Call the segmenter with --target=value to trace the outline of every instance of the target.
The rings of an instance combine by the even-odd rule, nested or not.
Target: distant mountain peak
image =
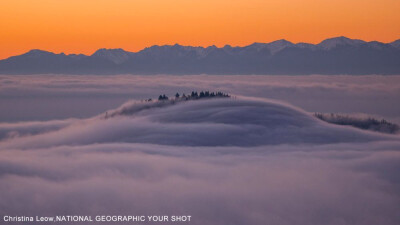
[[[288,41],[284,39],[279,39],[281,40],[278,40],[271,42],[267,44],[266,43],[266,47],[270,50],[271,54],[274,54],[284,49],[284,48],[294,46],[294,44],[293,43]]]
[[[121,48],[109,49],[105,48],[102,48],[98,49],[95,53],[91,54],[95,56],[96,55],[97,55],[113,53],[126,53],[126,51]]]
[[[292,44],[293,44],[293,43],[284,39],[278,39],[280,40],[273,41],[267,44],[283,45]]]
[[[91,56],[107,59],[115,63],[116,64],[120,64],[126,62],[128,59],[129,61],[130,55],[131,53],[124,50],[120,48],[112,49],[110,49],[102,48],[98,50]]]
[[[255,42],[253,44],[246,46],[248,48],[252,48],[257,50],[258,51],[259,51],[264,48],[265,48],[267,44],[265,43]]]
[[[38,49],[33,49],[27,52],[28,53],[47,53],[49,52],[44,50]]]
[[[329,50],[336,47],[346,45],[356,46],[367,42],[357,39],[351,39],[343,36],[339,36],[339,37],[330,38],[323,41],[316,46],[318,46],[322,48],[322,49]]]
[[[53,55],[55,54],[51,52],[38,49],[33,49],[24,54],[25,55],[27,56],[38,57],[46,55]]]
[[[389,44],[394,47],[399,48],[400,48],[400,39],[397,40],[390,43]]]

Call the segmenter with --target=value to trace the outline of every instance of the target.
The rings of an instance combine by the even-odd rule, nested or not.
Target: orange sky
[[[121,48],[131,51],[136,51],[151,45],[175,44],[208,46],[214,44],[221,47],[226,44],[243,46],[255,42],[268,42],[283,38],[293,42],[306,42],[317,43],[328,37],[344,36],[366,40],[376,40],[384,42],[390,42],[400,38],[400,0],[395,0],[0,0],[0,58],[23,53],[31,49],[41,49],[56,52],[92,54],[97,48]]]

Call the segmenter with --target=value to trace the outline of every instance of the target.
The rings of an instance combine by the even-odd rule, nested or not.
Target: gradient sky
[[[293,42],[304,42],[317,43],[326,38],[336,36],[345,36],[369,41],[374,40],[390,42],[400,38],[400,0],[235,0],[0,0],[0,58],[23,53],[31,49],[41,49],[56,52],[91,54],[99,48],[123,48],[130,51],[137,51],[147,46],[179,43],[185,45],[206,46],[213,45],[222,46],[226,44],[243,46],[255,42],[267,42],[283,38]]]

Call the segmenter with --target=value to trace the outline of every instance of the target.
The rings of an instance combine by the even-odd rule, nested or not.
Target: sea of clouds
[[[149,102],[131,101],[95,116],[83,119],[67,119],[12,123],[8,122],[0,123],[0,215],[52,216],[57,215],[192,215],[191,224],[248,224],[305,225],[316,224],[337,225],[341,224],[362,225],[376,224],[397,225],[400,221],[400,136],[383,134],[345,126],[332,125],[314,118],[310,113],[291,105],[274,100],[238,96],[230,99],[214,99],[177,102]],[[39,85],[33,84],[27,91],[38,88],[35,93],[48,91],[44,86],[50,81],[44,81]],[[89,84],[83,84],[82,90],[90,89]],[[14,87],[24,87],[24,80]],[[182,84],[182,89],[192,89]],[[179,80],[174,80],[175,85],[179,85]],[[62,80],[61,84],[64,88],[66,82]],[[114,91],[119,92],[118,83]],[[61,95],[58,89],[54,93]]]
[[[362,113],[370,115],[378,119],[384,118],[400,124],[400,76],[352,76],[340,75],[322,76],[318,75],[306,76],[254,76],[250,75],[240,76],[215,76],[209,75],[169,76],[136,76],[130,75],[96,76],[48,75],[10,76],[0,75],[0,122],[13,122],[24,121],[64,119],[72,117],[79,118],[91,117],[107,110],[116,108],[130,99],[139,99],[157,98],[159,94],[166,94],[172,97],[176,92],[183,93],[189,93],[194,90],[224,91],[231,94],[280,100],[291,104],[310,112],[358,114]]]

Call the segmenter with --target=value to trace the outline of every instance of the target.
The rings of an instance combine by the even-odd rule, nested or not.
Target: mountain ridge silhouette
[[[91,55],[55,53],[37,49],[30,50],[26,53],[0,60],[0,74],[217,74],[283,74],[292,75],[315,74],[347,74],[351,75],[374,74],[400,74],[400,39],[390,43],[385,43],[374,41],[368,42],[341,36],[324,40],[317,44],[301,43],[293,43],[283,39],[267,43],[255,43],[241,47],[233,47],[229,45],[219,48],[213,45],[208,47],[185,46],[177,44],[173,45],[155,45],[136,52],[126,51],[120,48],[114,49],[101,48]]]

